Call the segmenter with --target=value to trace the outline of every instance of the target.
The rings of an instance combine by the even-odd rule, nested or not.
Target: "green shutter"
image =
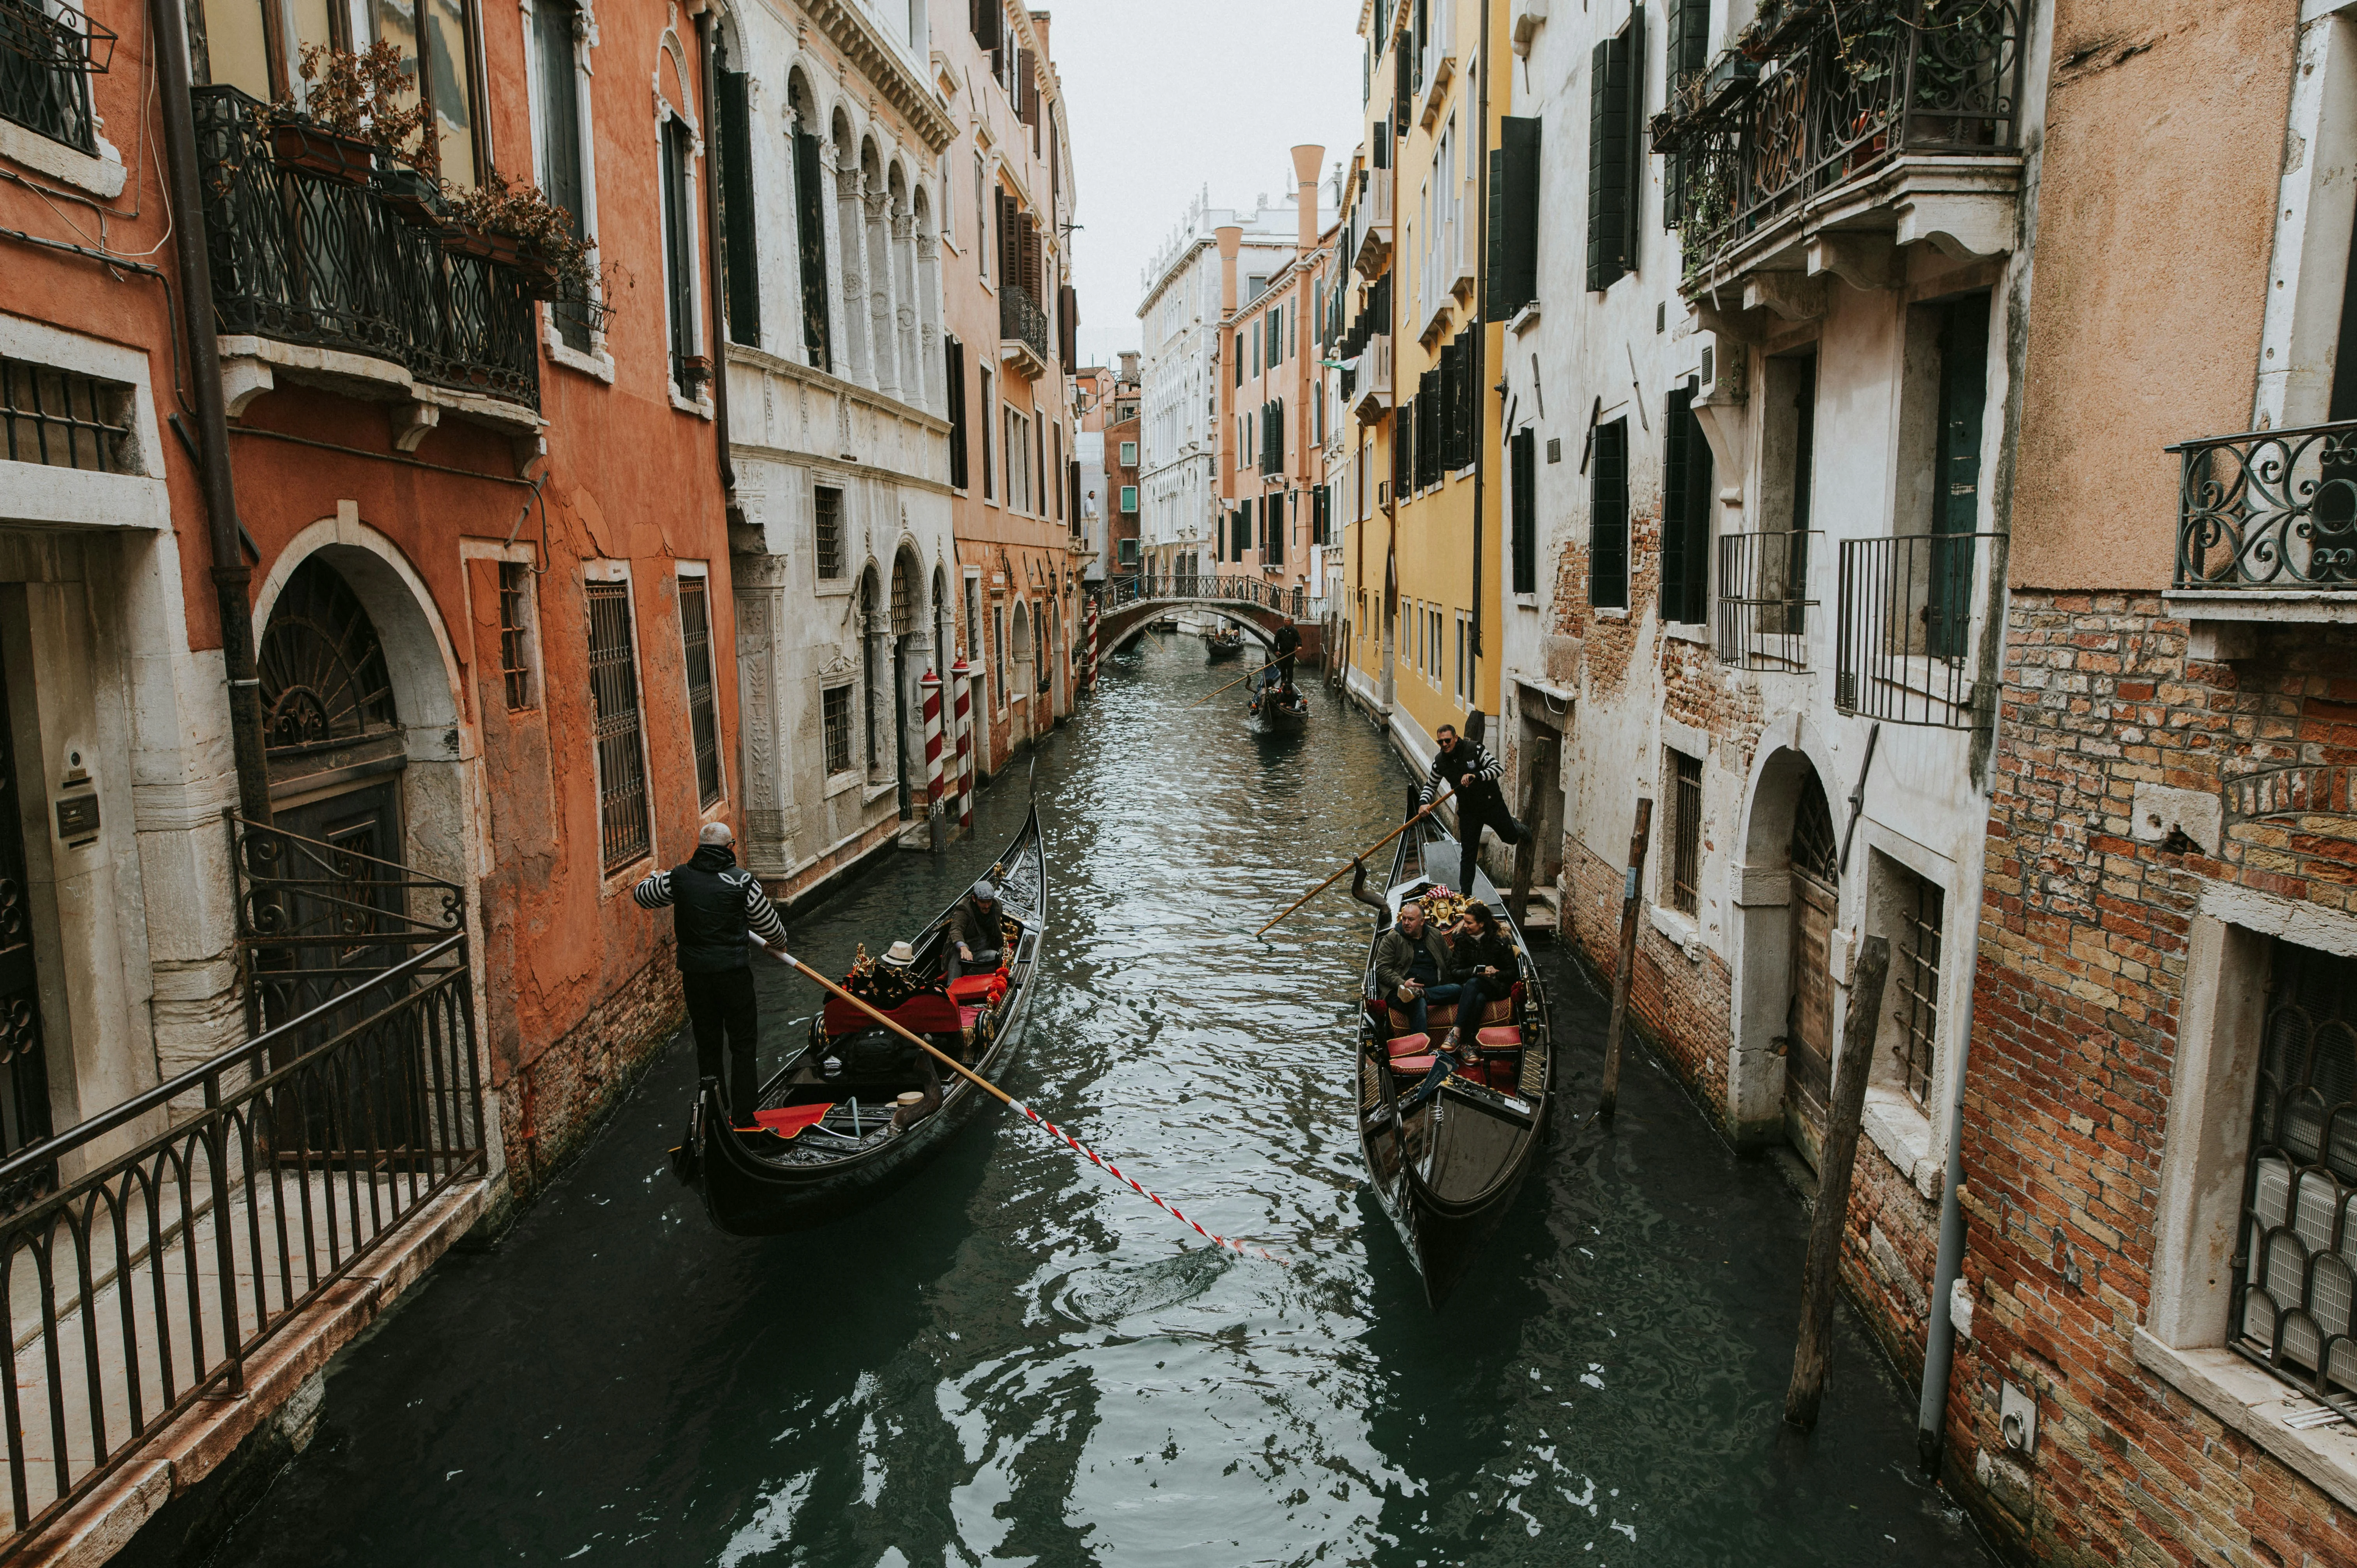
[[[1510,481],[1512,591],[1517,594],[1536,593],[1535,432],[1527,425],[1512,435],[1510,446]]]
[[[1639,271],[1642,203],[1649,141],[1644,122],[1644,90],[1646,71],[1643,5],[1631,5],[1631,16],[1620,43],[1621,76],[1625,83],[1625,97],[1620,114],[1627,172],[1623,199],[1621,267],[1629,274]]]
[[[1625,417],[1596,427],[1590,470],[1591,498],[1591,528],[1589,548],[1589,603],[1596,607],[1627,607],[1629,510],[1627,462],[1627,421]]]
[[[1601,291],[1628,273],[1631,156],[1629,36],[1636,27],[1635,21],[1621,36],[1595,45],[1591,58],[1587,285],[1590,291]]]
[[[832,372],[830,321],[826,279],[826,249],[818,138],[812,134],[797,131],[793,137],[796,181],[796,203],[804,345],[810,365]]]
[[[1491,152],[1488,308],[1489,320],[1507,320],[1537,295],[1536,256],[1539,232],[1541,120],[1509,116],[1501,122],[1501,145]]]
[[[721,187],[721,216],[726,306],[729,337],[733,342],[758,347],[760,341],[756,249],[757,231],[752,177],[748,77],[741,71],[722,70],[716,73]]]
[[[1660,617],[1664,623],[1691,620],[1687,613],[1687,576],[1695,564],[1688,546],[1689,493],[1687,475],[1691,445],[1689,437],[1691,390],[1682,387],[1669,393],[1664,413],[1664,461],[1660,586]]]

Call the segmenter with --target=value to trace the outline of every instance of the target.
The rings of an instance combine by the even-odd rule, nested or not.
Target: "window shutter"
[[[1041,280],[1042,269],[1042,250],[1036,217],[1026,211],[1021,217],[1023,282],[1035,305],[1039,303],[1043,295]]]
[[[1284,400],[1280,398],[1273,402],[1271,428],[1272,437],[1271,449],[1272,453],[1271,472],[1282,472],[1285,463],[1286,434]]]
[[[1419,377],[1416,398],[1415,481],[1418,489],[1437,484],[1441,477],[1441,436],[1443,410],[1439,372],[1437,368],[1424,371]]]
[[[1664,445],[1660,614],[1663,622],[1689,621],[1685,611],[1688,604],[1687,577],[1696,564],[1692,560],[1688,536],[1688,492],[1689,435],[1691,389],[1681,387],[1669,393],[1664,412]]]
[[[1628,560],[1629,505],[1626,453],[1627,422],[1624,418],[1596,427],[1590,467],[1591,513],[1589,603],[1596,607],[1626,607],[1628,600]]]
[[[1028,48],[1019,48],[1017,53],[1017,93],[1020,118],[1025,124],[1036,126],[1038,123],[1039,99],[1036,73],[1036,55]]]
[[[757,229],[752,188],[748,77],[741,71],[721,70],[716,73],[721,188],[721,224],[723,232],[726,316],[731,341],[755,347],[760,341],[756,248]]]
[[[1541,188],[1540,184],[1541,120],[1509,116],[1501,121],[1501,145],[1491,153],[1489,320],[1506,320],[1536,297],[1536,253],[1540,226]]]
[[[1001,0],[972,0],[974,16],[973,33],[978,46],[985,51],[994,51],[1002,48],[1004,41],[1004,13]]]
[[[810,133],[797,131],[793,136],[796,182],[796,201],[804,348],[811,366],[832,371],[829,295],[826,279],[826,252],[818,138]]]
[[[1076,291],[1071,285],[1063,285],[1059,289],[1058,318],[1062,372],[1069,377],[1077,373],[1076,338],[1078,321]]]
[[[1287,517],[1286,498],[1281,494],[1268,498],[1270,542],[1268,557],[1270,564],[1282,564],[1286,557]]]
[[[1623,84],[1624,96],[1620,124],[1625,150],[1625,178],[1620,234],[1622,245],[1620,264],[1627,274],[1639,271],[1642,203],[1649,144],[1643,112],[1643,91],[1645,76],[1644,15],[1642,4],[1634,4],[1620,42],[1619,76]]]
[[[1599,292],[1626,274],[1626,225],[1631,158],[1630,146],[1628,60],[1624,36],[1596,44],[1591,58],[1587,287]]]
[[[945,336],[943,346],[950,435],[950,483],[955,488],[965,488],[969,481],[968,432],[966,425],[966,395],[963,379],[964,363],[963,343],[953,336]]]
[[[1393,40],[1395,65],[1394,134],[1399,137],[1406,136],[1412,121],[1414,89],[1412,79],[1411,49],[1405,37]]]
[[[1536,593],[1535,432],[1527,426],[1514,433],[1510,443],[1510,483],[1512,513],[1512,591],[1517,594]]]
[[[1413,487],[1413,449],[1415,421],[1415,399],[1412,394],[1398,406],[1393,418],[1392,465],[1393,499],[1394,506],[1403,500]]]

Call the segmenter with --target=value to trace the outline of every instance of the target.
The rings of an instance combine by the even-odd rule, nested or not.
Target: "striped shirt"
[[[771,946],[781,947],[788,943],[787,928],[755,875],[740,868],[733,868],[716,873],[725,884],[742,886],[747,920],[752,933]],[[673,903],[670,871],[659,871],[641,881],[632,891],[633,901],[642,908],[652,910],[669,908]]]
[[[1458,780],[1469,772],[1477,781],[1495,783],[1501,775],[1501,765],[1475,743],[1460,736],[1452,751],[1436,750],[1429,775],[1418,797],[1419,806],[1430,804],[1439,786],[1445,784],[1453,791],[1460,789]]]

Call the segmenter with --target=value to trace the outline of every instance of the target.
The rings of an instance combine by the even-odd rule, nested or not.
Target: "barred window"
[[[23,360],[0,358],[0,456],[10,461],[111,473],[134,472],[134,455],[130,426],[130,388],[125,384]]]
[[[1937,1021],[1936,995],[1943,938],[1943,890],[1924,878],[1912,877],[1911,896],[1900,909],[1893,974],[1899,999],[1894,1015],[1900,1031],[1894,1047],[1906,1092],[1917,1105],[1928,1107]]]
[[[814,538],[817,575],[822,580],[839,579],[844,575],[842,540],[842,489],[820,485],[814,488]]]
[[[2276,940],[2271,979],[2234,1268],[2232,1347],[2348,1418],[2357,1419],[2357,1337],[2352,1337],[2357,1275],[2357,961]]]
[[[1671,887],[1673,908],[1690,916],[1698,914],[1702,803],[1701,760],[1695,757],[1672,749],[1668,755],[1671,767],[1670,809]]]
[[[628,582],[594,582],[587,584],[589,672],[595,713],[595,737],[603,866],[610,872],[647,854],[651,848],[648,794]]]
[[[535,706],[530,655],[532,603],[532,575],[525,564],[502,562],[499,565],[498,590],[501,663],[507,706],[511,712],[526,710]]]
[[[848,683],[823,689],[822,695],[825,768],[830,776],[848,771],[853,766],[852,729],[852,687]]]
[[[694,742],[700,804],[708,809],[723,797],[723,782],[717,728],[707,584],[702,576],[682,576],[679,580],[679,596],[689,711]]]

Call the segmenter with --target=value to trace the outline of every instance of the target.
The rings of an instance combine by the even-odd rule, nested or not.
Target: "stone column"
[[[866,269],[860,171],[836,166],[832,193],[841,277],[840,295],[834,303],[839,325],[837,374],[846,380],[868,386],[874,385],[866,346]],[[840,148],[831,142],[832,167],[840,164]]]
[[[917,384],[923,389],[922,405],[937,414],[948,409],[941,322],[942,310],[939,242],[932,234],[920,232],[916,239],[916,299],[920,315],[919,348],[920,372]]]
[[[864,201],[866,241],[866,308],[868,312],[872,370],[870,382],[878,392],[898,398],[900,383],[897,339],[893,328],[892,268],[889,242],[888,195],[881,188],[868,191]]]

